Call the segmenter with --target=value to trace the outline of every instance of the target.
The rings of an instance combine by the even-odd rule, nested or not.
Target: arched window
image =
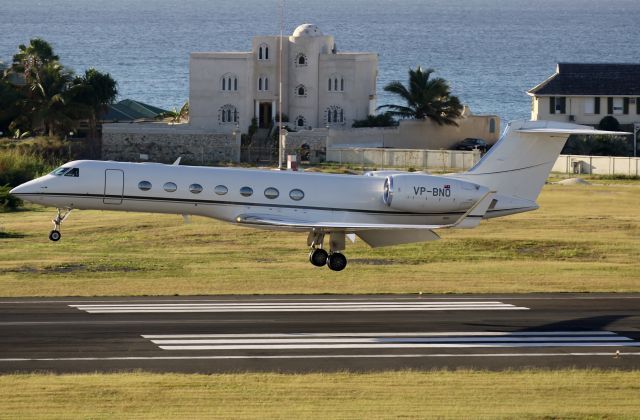
[[[264,43],[260,44],[258,52],[258,59],[261,60],[269,60],[269,48],[268,44]]]
[[[258,90],[261,91],[265,91],[269,90],[269,81],[268,76],[262,75],[258,78]]]
[[[296,117],[296,126],[299,127],[304,127],[308,124],[306,124],[306,120],[303,115],[298,115],[300,116]]]
[[[345,85],[344,77],[338,74],[334,74],[329,77],[328,84],[328,91],[338,92],[342,92],[344,91]]]
[[[342,125],[345,123],[345,119],[344,112],[343,108],[339,106],[334,105],[329,107],[325,109],[325,120],[328,125]]]
[[[307,91],[305,86],[301,84],[295,88],[295,94],[302,97],[307,95]]]
[[[298,67],[307,66],[308,63],[306,55],[303,53],[298,53],[296,56],[295,61],[295,65]]]
[[[222,91],[237,91],[238,89],[238,78],[235,74],[229,73],[225,73],[221,78],[221,82],[220,86]]]
[[[227,104],[219,109],[218,117],[219,123],[224,124],[231,124],[238,123],[238,112],[236,107],[230,104]]]

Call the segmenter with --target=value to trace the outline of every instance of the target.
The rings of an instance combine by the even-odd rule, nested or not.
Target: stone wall
[[[233,134],[213,133],[204,130],[194,129],[185,124],[147,123],[118,123],[103,125],[102,144],[102,159],[107,160],[129,161],[136,162],[147,161],[165,163],[173,163],[178,157],[182,157],[182,163],[187,164],[203,165],[214,164],[221,162],[240,162],[240,133]]]

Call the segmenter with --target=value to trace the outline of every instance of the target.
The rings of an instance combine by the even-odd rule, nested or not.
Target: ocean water
[[[553,73],[557,62],[640,62],[640,0],[323,0],[317,1],[287,0],[285,7],[285,35],[302,23],[316,23],[324,33],[334,35],[340,51],[371,51],[379,53],[378,104],[394,102],[381,88],[392,80],[406,80],[408,69],[420,65],[434,68],[437,76],[446,78],[457,95],[476,113],[495,113],[505,120],[530,117],[530,100],[525,92]],[[0,61],[10,62],[20,43],[28,43],[30,38],[41,37],[52,43],[64,64],[79,72],[90,66],[108,72],[119,82],[120,98],[131,98],[166,108],[179,107],[188,97],[188,56],[192,51],[249,51],[252,36],[279,34],[279,0],[107,0],[0,0]]]

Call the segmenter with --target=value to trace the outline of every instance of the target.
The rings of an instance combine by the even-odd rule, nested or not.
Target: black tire
[[[345,256],[341,253],[335,252],[328,256],[327,264],[330,269],[334,271],[342,271],[347,265],[347,260]]]
[[[315,249],[310,252],[309,257],[310,262],[315,266],[320,267],[321,267],[327,264],[328,257],[328,253],[325,250],[321,249]]]
[[[59,231],[53,230],[52,230],[49,235],[49,239],[54,242],[59,241],[61,237],[61,233]]]

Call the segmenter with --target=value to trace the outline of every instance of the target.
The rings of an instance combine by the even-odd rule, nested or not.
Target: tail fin
[[[477,164],[467,172],[456,177],[487,187],[501,195],[515,197],[535,202],[548,176],[568,137],[572,134],[629,134],[616,132],[600,131],[588,126],[550,121],[512,121],[507,126],[501,138]]]

